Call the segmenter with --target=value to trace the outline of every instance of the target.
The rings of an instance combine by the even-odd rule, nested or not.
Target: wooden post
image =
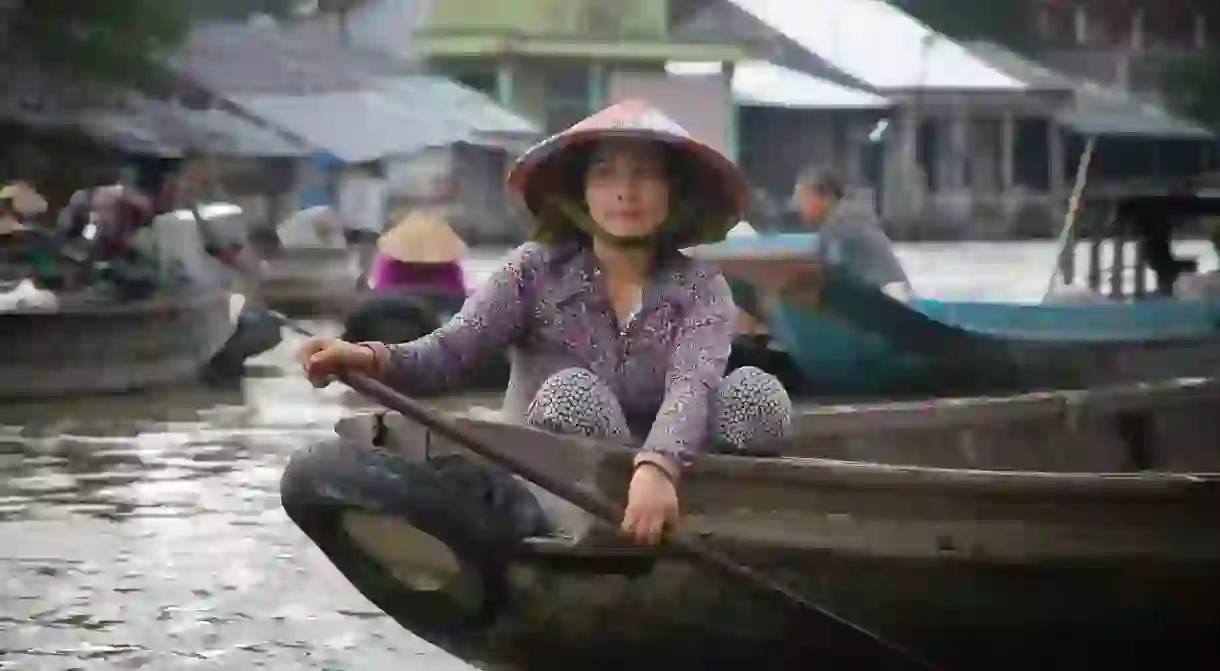
[[[728,120],[725,143],[726,157],[735,162],[740,160],[739,133],[740,116],[738,106],[733,93],[733,82],[735,70],[735,63],[728,61],[722,61],[721,66],[724,82],[728,92],[727,96],[729,108]]]
[[[1100,230],[1091,230],[1089,234],[1087,281],[1089,287],[1093,292],[1101,293],[1101,249],[1104,238]]]
[[[1110,297],[1116,299],[1120,299],[1124,296],[1125,282],[1126,251],[1128,239],[1127,231],[1123,221],[1118,221],[1113,229],[1112,242],[1112,254],[1110,278]]]
[[[1136,244],[1134,265],[1135,271],[1133,293],[1136,298],[1141,299],[1147,295],[1147,261],[1145,255],[1144,244]]]
[[[607,94],[606,90],[607,76],[605,64],[599,61],[591,61],[588,67],[588,105],[590,114],[602,109],[607,103]]]
[[[496,88],[497,100],[500,105],[511,110],[518,111],[515,102],[514,79],[514,67],[511,60],[505,59],[498,63],[497,69]]]
[[[1065,177],[1065,160],[1063,131],[1051,120],[1048,127],[1048,157],[1049,193],[1052,202],[1057,203],[1062,202]]]
[[[1015,144],[1016,124],[1013,113],[1005,110],[1001,119],[1000,134],[1000,148],[1001,152],[1000,161],[1000,188],[1003,195],[1007,196],[1015,186]]]

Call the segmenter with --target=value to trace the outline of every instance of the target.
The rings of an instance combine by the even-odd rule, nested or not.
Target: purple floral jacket
[[[653,281],[646,287],[641,309],[627,325],[619,327],[591,250],[584,246],[528,243],[510,253],[507,263],[470,296],[459,314],[434,333],[403,345],[366,344],[376,352],[379,375],[385,382],[407,393],[432,393],[460,386],[463,373],[479,361],[507,349],[512,364],[503,412],[507,420],[521,422],[541,383],[558,371],[573,367],[586,368],[601,378],[617,396],[634,434],[645,437],[638,461],[654,462],[676,478],[681,467],[707,446],[710,399],[723,376],[730,350],[736,310],[724,277],[676,253],[660,265]]]

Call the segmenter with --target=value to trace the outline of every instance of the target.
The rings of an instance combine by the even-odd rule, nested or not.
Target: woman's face
[[[594,151],[587,171],[585,183],[585,197],[590,216],[605,231],[616,236],[630,237],[648,235],[657,229],[668,217],[670,186],[666,172],[664,152],[661,145],[653,141],[632,139],[613,139],[602,142]]]

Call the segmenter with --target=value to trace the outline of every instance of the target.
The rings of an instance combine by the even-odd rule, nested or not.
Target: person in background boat
[[[794,190],[793,199],[803,224],[817,231],[822,237],[822,243],[832,261],[841,262],[849,266],[853,274],[881,288],[888,294],[900,300],[909,300],[913,295],[910,283],[894,251],[893,246],[870,207],[844,200],[845,188],[841,179],[831,170],[812,165],[798,175]]]
[[[55,295],[43,289],[48,272],[48,263],[53,268],[55,260],[38,243],[39,231],[26,221],[46,211],[47,202],[29,185],[19,182],[0,188],[0,312],[32,308],[54,309],[58,303]]]
[[[1209,272],[1201,272],[1185,276],[1178,280],[1175,292],[1182,298],[1220,298],[1220,224],[1214,223],[1209,226],[1208,239],[1212,246],[1216,261],[1217,267]]]
[[[459,312],[468,295],[461,262],[467,251],[466,244],[436,211],[400,208],[393,226],[378,239],[375,254],[369,266],[367,285],[371,292],[346,319],[342,337],[347,340],[383,340],[393,342],[404,342],[427,334]]]
[[[455,388],[476,362],[508,348],[512,375],[501,414],[504,419],[563,434],[594,437],[639,447],[621,528],[642,543],[655,543],[678,516],[677,488],[684,467],[709,447],[746,451],[759,442],[784,436],[790,424],[791,402],[781,383],[757,368],[743,367],[725,377],[736,311],[724,276],[681,255],[680,248],[720,240],[740,219],[745,199],[744,179],[729,160],[641,101],[625,101],[602,111],[532,148],[515,164],[507,183],[522,197],[538,223],[532,241],[510,253],[507,263],[478,288],[452,321],[424,338],[401,345],[310,339],[297,354],[312,383],[323,387],[342,370],[370,374],[411,395]],[[350,475],[309,463],[338,460],[316,449],[288,467],[283,484],[286,509],[307,490],[331,487],[312,472],[350,482]]]
[[[32,186],[23,182],[15,182],[0,189],[0,264],[0,281],[25,281],[39,289],[48,288],[56,291],[62,288],[64,278],[68,273],[64,267],[67,260],[60,255],[52,233],[39,225],[36,219],[48,210],[48,203]]]
[[[158,217],[182,209],[192,209],[199,175],[188,159],[142,158],[135,161],[133,178],[127,182],[77,190],[60,213],[58,231],[64,242],[93,274],[91,282],[104,279],[120,290],[120,294],[134,298],[148,295],[157,288],[160,272],[158,263],[139,247],[137,240],[143,230],[148,229]],[[197,217],[196,221],[206,252],[229,265],[240,251],[227,244],[217,243],[204,221]]]
[[[1157,285],[1157,293],[1166,297],[1174,296],[1180,276],[1196,273],[1198,263],[1193,259],[1180,258],[1175,255],[1172,248],[1173,225],[1163,217],[1147,212],[1140,212],[1131,217],[1135,230],[1140,251],[1148,267],[1154,269]]]
[[[466,289],[461,262],[467,251],[467,245],[437,213],[417,210],[403,217],[377,240],[377,252],[373,260],[369,281],[369,288],[378,292],[394,291],[403,289],[465,297]]]
[[[346,232],[348,227],[343,216],[330,205],[315,205],[297,211],[280,223],[276,228],[276,232],[280,249],[285,250],[308,248],[344,249],[347,245]]]

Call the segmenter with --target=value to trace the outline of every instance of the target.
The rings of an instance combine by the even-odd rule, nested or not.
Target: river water
[[[55,671],[106,669],[441,670],[470,668],[399,628],[356,592],[288,520],[279,505],[278,479],[291,452],[328,434],[336,419],[361,410],[360,402],[341,389],[314,390],[299,375],[291,356],[297,337],[288,335],[283,346],[251,362],[248,376],[230,390],[181,389],[126,397],[75,400],[48,405],[0,405],[0,670]],[[1053,243],[904,245],[899,251],[919,294],[944,297],[994,297],[1012,300],[1037,299],[1045,288],[1053,255]],[[472,261],[468,270],[476,282],[495,267],[494,254],[484,254]],[[1215,267],[1214,256],[1198,243],[1184,245],[1179,253],[1200,255],[1205,268]],[[485,399],[455,399],[453,403],[494,402]],[[334,325],[311,324],[314,329],[335,331]]]

